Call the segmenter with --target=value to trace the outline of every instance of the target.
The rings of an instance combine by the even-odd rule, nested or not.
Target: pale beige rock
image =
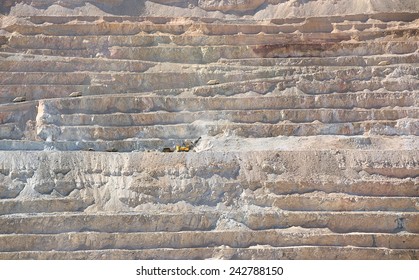
[[[81,97],[82,96],[82,92],[73,92],[68,96],[71,97]]]
[[[219,84],[219,81],[217,80],[209,80],[207,83],[207,85],[215,85]]]
[[[385,66],[390,65],[390,62],[386,61],[381,61],[377,64],[380,66]]]
[[[260,6],[265,3],[266,0],[224,0],[220,1],[214,0],[199,0],[198,2],[198,6],[203,9],[211,11],[214,10],[226,12],[229,11],[245,11],[254,10]]]
[[[418,1],[283,0],[196,1],[174,0],[132,1],[128,0],[25,0],[0,2],[0,259],[417,259],[419,252],[419,72]],[[191,152],[163,153],[163,148],[170,150],[196,142]],[[29,102],[12,103],[24,96]]]
[[[26,101],[26,97],[20,96],[15,98],[14,97],[13,102],[17,103]]]

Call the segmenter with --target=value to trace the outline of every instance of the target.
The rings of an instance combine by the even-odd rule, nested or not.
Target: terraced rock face
[[[112,0],[78,1],[2,1],[0,24],[0,259],[201,259],[212,258],[235,259],[419,259],[419,9],[416,1],[385,1],[367,1],[371,4],[359,12],[345,1],[325,1],[321,7],[318,1],[143,1]],[[163,149],[199,139],[192,152],[162,153]]]

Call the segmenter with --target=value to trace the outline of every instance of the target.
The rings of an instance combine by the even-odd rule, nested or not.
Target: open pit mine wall
[[[54,197],[78,198],[78,203],[83,204],[88,212],[105,211],[122,211],[139,210],[143,207],[170,205],[180,203],[196,207],[216,207],[221,210],[230,208],[255,206],[269,208],[273,205],[290,210],[314,210],[320,206],[316,201],[316,193],[321,194],[342,191],[360,199],[365,196],[415,196],[419,190],[416,178],[419,176],[418,151],[389,150],[379,151],[333,150],[295,151],[271,151],[176,153],[168,154],[156,152],[142,153],[128,153],[56,152],[52,151],[38,152],[17,151],[11,152],[1,151],[0,178],[0,199],[32,199]],[[349,210],[356,204],[362,208],[363,201],[337,201],[335,206],[332,201],[321,201],[321,206],[332,209]],[[280,205],[281,201],[274,199],[285,195],[296,195],[295,199],[303,199],[304,193],[311,193],[305,205],[289,200],[287,205]],[[403,207],[403,199],[399,199],[400,206],[371,204],[367,207]],[[419,231],[419,223],[417,219],[410,225]],[[7,207],[0,211],[8,213]]]
[[[272,18],[297,17],[310,17],[324,15],[335,15],[386,12],[419,11],[419,1],[411,0],[382,1],[378,0],[273,0],[150,0],[69,0],[65,1],[51,0],[4,0],[0,5],[0,12],[17,16],[40,15],[98,15],[102,14],[155,16],[212,17],[220,18],[227,17],[232,18],[246,16],[261,20]]]
[[[419,0],[336,0],[291,1],[279,0],[151,0],[72,0],[0,0],[0,259],[419,259],[419,215],[418,28]],[[192,153],[163,153],[161,148],[173,146],[202,137]]]

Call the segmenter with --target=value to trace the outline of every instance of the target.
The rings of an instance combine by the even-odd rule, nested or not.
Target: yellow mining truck
[[[175,148],[176,152],[189,152],[191,149],[191,145],[187,144],[183,146],[178,145],[177,144]]]
[[[163,147],[163,152],[175,152],[173,151],[180,152],[188,152],[192,150],[194,148],[201,138],[200,136],[199,138],[192,143],[183,143],[183,145],[177,145],[176,144],[175,149],[165,147],[164,149]]]

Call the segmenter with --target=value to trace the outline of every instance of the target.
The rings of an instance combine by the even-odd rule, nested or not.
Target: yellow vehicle
[[[188,152],[192,150],[194,148],[201,138],[200,136],[197,140],[190,144],[191,143],[185,143],[181,146],[182,145],[177,145],[176,144],[175,149],[167,148],[163,148],[163,152],[175,152],[173,151],[180,152]]]
[[[176,146],[176,152],[189,152],[190,150],[190,145],[181,146],[177,145]]]

